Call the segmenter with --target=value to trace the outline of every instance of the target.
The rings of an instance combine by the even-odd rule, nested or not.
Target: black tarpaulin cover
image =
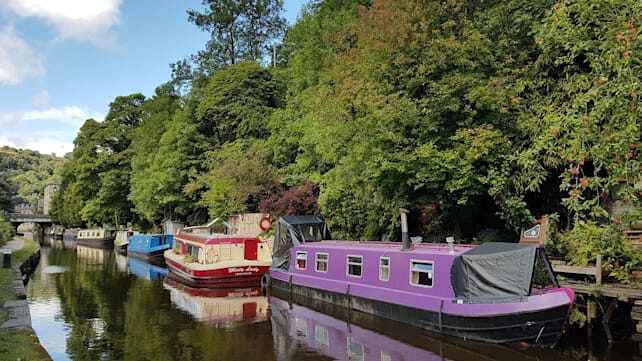
[[[514,301],[529,295],[537,251],[537,246],[512,243],[489,242],[472,249],[455,258],[451,272],[451,281],[456,297],[472,303],[493,303]]]
[[[326,231],[325,224],[320,217],[312,215],[304,216],[286,216],[279,218],[276,229],[273,249],[272,262],[272,267],[287,268],[289,261],[289,250],[293,247],[308,242],[321,241],[326,235]]]

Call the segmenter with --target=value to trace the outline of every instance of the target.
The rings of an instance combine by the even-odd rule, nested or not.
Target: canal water
[[[437,361],[517,361],[521,360],[600,361],[636,361],[637,346],[631,343],[620,343],[610,349],[604,347],[604,337],[597,333],[589,343],[584,336],[568,339],[555,349],[523,349],[474,343],[433,335],[421,330],[373,317],[303,300],[286,301],[273,295],[263,295],[260,289],[202,290],[188,288],[168,277],[166,269],[108,251],[82,247],[53,240],[50,245],[43,247],[41,261],[28,286],[28,295],[33,325],[41,343],[54,360],[141,360],[157,361],[226,360],[235,361],[282,360]]]

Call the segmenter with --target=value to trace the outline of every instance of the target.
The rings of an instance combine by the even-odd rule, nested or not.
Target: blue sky
[[[186,9],[201,7],[201,0],[0,0],[0,144],[62,155],[73,148],[72,142],[82,122],[89,117],[101,119],[107,111],[109,104],[115,96],[139,92],[150,96],[158,85],[170,79],[169,64],[185,57],[203,48],[208,36],[187,21]],[[292,25],[306,0],[285,0],[285,16]]]

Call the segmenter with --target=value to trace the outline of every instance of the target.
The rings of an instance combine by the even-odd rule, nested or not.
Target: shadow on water
[[[290,304],[278,295],[262,296],[259,289],[207,290],[189,288],[167,276],[167,269],[105,250],[70,246],[62,241],[52,241],[42,251],[41,263],[30,283],[28,292],[34,327],[43,345],[55,360],[237,360],[241,361],[266,360],[349,360],[408,361],[412,360],[495,361],[539,360],[586,361],[634,361],[635,347],[630,344],[619,344],[609,352],[605,350],[598,334],[590,352],[583,338],[570,338],[557,349],[519,349],[475,343],[435,335],[401,324],[303,299],[293,299]]]

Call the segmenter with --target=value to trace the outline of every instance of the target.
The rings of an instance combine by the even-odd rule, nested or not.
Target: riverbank
[[[38,252],[38,243],[26,238],[16,238],[4,247],[12,250],[12,269],[0,268],[0,306],[0,343],[0,361],[11,360],[50,361],[51,359],[40,343],[31,326],[31,320],[24,287],[22,273],[19,267],[29,260],[33,260],[33,256]]]

